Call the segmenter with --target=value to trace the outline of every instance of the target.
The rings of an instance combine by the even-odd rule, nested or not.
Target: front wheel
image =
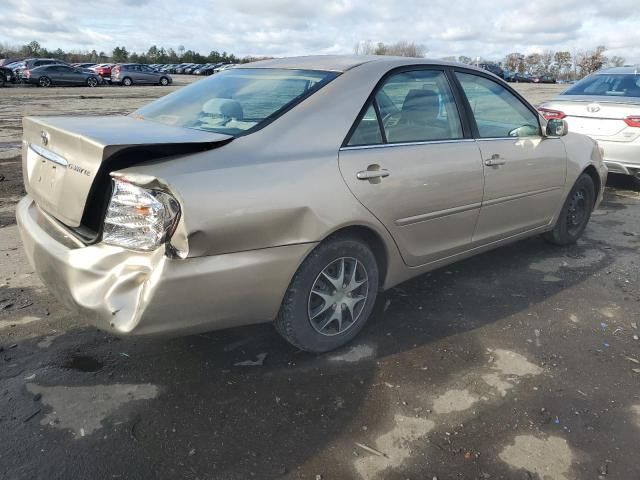
[[[583,173],[577,180],[567,198],[563,206],[559,216],[553,229],[543,235],[546,240],[557,245],[566,245],[574,243],[581,237],[586,227],[591,215],[595,202],[595,187],[592,178],[587,174]]]
[[[94,77],[89,77],[87,80],[87,85],[90,87],[96,87],[98,84],[98,80]]]
[[[159,82],[161,86],[166,86],[170,83],[169,82],[168,78],[164,77],[161,77]]]
[[[303,262],[294,276],[284,297],[275,325],[277,330],[289,343],[305,351],[319,353],[333,350],[347,343],[357,335],[364,326],[372,312],[377,294],[379,282],[379,273],[376,258],[367,244],[354,237],[346,236],[337,236],[327,240],[318,246]]]

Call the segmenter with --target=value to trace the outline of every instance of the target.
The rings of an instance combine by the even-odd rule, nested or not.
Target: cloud
[[[562,0],[541,0],[525,3],[513,0],[395,0],[326,0],[319,2],[292,0],[192,0],[188,2],[169,0],[67,0],[43,3],[39,0],[6,0],[0,3],[0,16],[3,20],[0,42],[19,45],[34,40],[51,49],[61,47],[66,49],[110,51],[117,45],[125,45],[132,51],[146,51],[152,44],[176,49],[179,45],[204,53],[214,50],[232,52],[238,55],[271,55],[278,56],[323,53],[351,53],[355,44],[363,40],[390,42],[405,40],[425,45],[430,57],[456,55],[500,59],[513,50],[528,53],[550,49],[571,51],[592,48],[600,44],[608,46],[611,54],[624,56],[629,61],[640,62],[640,42],[637,26],[640,21],[640,10],[636,8],[637,0]]]

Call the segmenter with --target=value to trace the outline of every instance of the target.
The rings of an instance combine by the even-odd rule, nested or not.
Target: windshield
[[[578,95],[601,96],[628,97],[640,97],[640,74],[598,74],[585,78],[563,93],[563,95]]]
[[[133,116],[166,124],[231,135],[239,135],[258,128],[272,120],[310,95],[337,76],[334,72],[295,70],[246,68],[226,70],[161,98],[133,113]]]

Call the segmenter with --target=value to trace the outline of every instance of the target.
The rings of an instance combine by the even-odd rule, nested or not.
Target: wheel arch
[[[318,245],[340,236],[349,236],[358,239],[370,247],[376,259],[379,271],[379,288],[381,289],[385,284],[389,269],[389,253],[383,237],[373,228],[363,225],[356,224],[344,226],[332,232],[323,239]]]
[[[601,181],[598,171],[594,165],[590,164],[582,171],[581,175],[586,174],[590,176],[594,184],[595,190],[595,197],[594,201],[596,202],[600,195],[601,189],[602,188]]]

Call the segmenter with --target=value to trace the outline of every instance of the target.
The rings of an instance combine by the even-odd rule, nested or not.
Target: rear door
[[[339,163],[342,174],[350,189],[360,202],[384,224],[394,238],[406,263],[411,266],[423,265],[466,249],[471,241],[482,199],[483,177],[480,153],[457,106],[449,77],[444,68],[414,68],[389,75],[378,87],[361,114],[339,155]]]
[[[483,201],[473,242],[485,243],[518,234],[550,223],[561,202],[566,176],[566,152],[561,139],[542,136],[538,113],[502,84],[486,75],[468,71],[456,71],[456,77],[464,94],[482,156],[485,181]]]

